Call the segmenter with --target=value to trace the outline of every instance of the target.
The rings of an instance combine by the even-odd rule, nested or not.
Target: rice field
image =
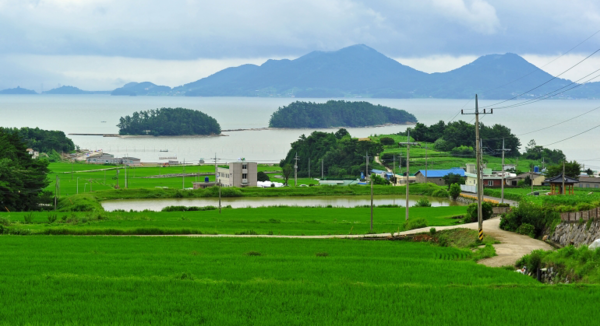
[[[212,239],[161,237],[81,237],[63,236],[41,237],[0,236],[0,293],[3,303],[0,307],[1,325],[130,325],[137,324],[186,325],[230,325],[249,324],[272,325],[345,325],[349,324],[455,325],[481,324],[492,325],[538,325],[542,323],[565,325],[593,325],[599,316],[596,306],[600,293],[596,286],[545,286],[530,278],[505,269],[493,269],[467,261],[471,251],[438,247],[425,243],[386,241],[280,239]]]
[[[4,221],[5,233],[14,232],[29,234],[80,234],[84,235],[101,234],[249,234],[282,235],[312,235],[386,233],[404,230],[405,212],[404,207],[375,207],[374,212],[374,229],[370,231],[370,208],[364,207],[349,208],[301,207],[283,207],[241,208],[237,209],[223,208],[220,214],[216,209],[200,211],[142,212],[32,212],[0,213],[0,222]],[[448,206],[444,207],[410,207],[409,212],[411,221],[423,218],[428,226],[441,226],[457,224],[459,220],[454,218],[466,214],[466,206]]]

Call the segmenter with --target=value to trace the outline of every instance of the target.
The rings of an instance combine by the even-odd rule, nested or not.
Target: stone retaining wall
[[[586,211],[574,212],[569,212],[561,213],[560,216],[562,221],[565,222],[576,222],[582,219],[586,221],[589,219],[597,219],[600,215],[600,207],[590,210]]]
[[[552,241],[558,243],[562,246],[566,246],[570,244],[577,246],[585,244],[588,245],[600,237],[600,220],[592,220],[591,222],[587,222],[589,215],[585,223],[577,222],[563,222],[557,226],[551,238]]]

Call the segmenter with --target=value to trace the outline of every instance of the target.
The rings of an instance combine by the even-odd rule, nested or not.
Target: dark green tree
[[[263,171],[259,171],[258,173],[257,171],[257,181],[270,181],[270,179],[268,175],[264,172]]]
[[[455,200],[457,199],[461,192],[461,189],[459,184],[458,183],[454,183],[452,184],[451,184],[449,189],[449,193],[452,199]]]
[[[43,190],[49,183],[46,176],[48,172],[48,162],[44,160],[34,160],[26,151],[27,147],[16,132],[6,132],[0,129],[0,208],[12,211],[24,211],[37,210],[40,202]]]
[[[575,161],[570,162],[565,162],[565,175],[572,178],[579,179],[581,172],[581,165]],[[546,169],[546,177],[549,178],[557,176],[563,173],[563,164],[558,164],[556,165],[548,166]]]
[[[291,164],[284,164],[282,168],[282,171],[284,179],[284,184],[287,185],[288,185],[288,181],[293,169]]]
[[[449,190],[452,184],[465,184],[465,181],[463,177],[458,174],[450,173],[441,178],[444,180],[445,185],[447,185]]]
[[[221,128],[217,121],[213,118],[204,113],[194,110],[182,108],[163,108],[159,109],[139,112],[135,112],[130,116],[121,117],[118,126],[120,129],[118,134],[125,135],[142,135],[149,134],[157,136],[162,135],[209,135],[213,134],[217,135],[221,133]]]

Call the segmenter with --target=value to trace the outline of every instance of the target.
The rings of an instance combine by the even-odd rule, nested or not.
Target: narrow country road
[[[380,158],[379,156],[375,156],[374,159],[375,162],[385,167],[386,171],[392,173],[393,173],[392,169],[391,169],[387,167],[381,163]]]
[[[510,265],[514,265],[518,259],[534,250],[540,249],[549,250],[554,249],[545,242],[522,235],[499,229],[500,217],[483,221],[483,226],[484,234],[491,236],[501,242],[492,246],[496,249],[497,256],[481,260],[478,263],[491,267],[498,267]],[[389,237],[391,233],[382,233],[384,234],[352,235],[316,235],[312,236],[274,235],[233,235],[223,234],[215,235],[203,234],[181,235],[132,235],[142,237],[163,237],[167,236],[188,237],[223,238],[290,238],[313,239],[331,239],[336,238],[340,239],[375,238],[382,238]],[[450,229],[463,228],[477,230],[478,226],[477,222],[458,225],[435,227],[437,231]],[[428,232],[431,227],[424,227],[426,228],[415,229],[398,233],[394,233],[394,235],[407,235]]]

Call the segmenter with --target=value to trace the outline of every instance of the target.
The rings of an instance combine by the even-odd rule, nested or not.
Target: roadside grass
[[[252,230],[251,234],[272,235],[337,235],[377,233],[390,233],[404,230],[404,207],[377,207],[374,211],[374,230],[370,231],[370,208],[364,207],[348,208],[300,207],[278,206],[274,207],[244,208],[235,209],[224,208],[221,214],[215,209],[201,211],[137,212],[34,212],[0,213],[0,219],[5,222],[4,233],[23,234],[72,234],[76,235],[129,234],[238,234]],[[445,226],[460,223],[460,219],[455,218],[466,214],[466,206],[448,206],[444,207],[410,207],[409,212],[411,220],[424,219],[428,226]]]
[[[1,236],[0,262],[2,266],[0,288],[4,304],[0,307],[1,323],[10,324],[74,324],[176,324],[180,325],[215,324],[398,324],[416,325],[431,324],[466,325],[477,319],[495,325],[518,324],[532,325],[544,322],[590,325],[596,322],[595,305],[600,296],[597,286],[546,286],[528,277],[500,268],[490,268],[473,263],[471,251],[435,246],[430,244],[388,241],[278,239],[208,239],[165,237],[155,238],[113,237],[27,237]],[[564,302],[578,302],[566,306]]]

